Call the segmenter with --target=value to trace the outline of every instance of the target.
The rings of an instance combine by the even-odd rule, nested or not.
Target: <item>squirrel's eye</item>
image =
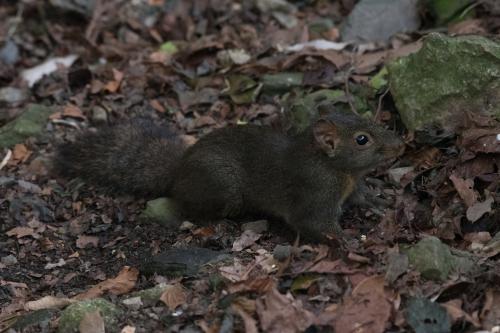
[[[368,143],[369,141],[369,140],[368,136],[364,135],[360,134],[362,135],[359,135],[355,138],[358,145],[364,145]]]

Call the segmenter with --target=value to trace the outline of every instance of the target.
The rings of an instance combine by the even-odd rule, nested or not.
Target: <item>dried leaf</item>
[[[45,309],[59,308],[63,308],[66,306],[75,302],[76,301],[68,298],[62,298],[51,296],[46,296],[34,301],[25,302],[24,306],[25,310],[29,311],[33,311]]]
[[[79,332],[82,333],[105,333],[105,326],[104,321],[98,310],[95,311],[86,313],[80,322],[79,327]]]
[[[373,276],[367,278],[358,284],[351,294],[344,302],[338,310],[338,316],[334,323],[335,332],[355,332],[362,327],[364,331],[376,333],[384,333],[392,311],[392,307],[391,296],[385,291],[384,276]]]
[[[7,237],[8,236],[15,236],[18,238],[20,238],[28,236],[32,236],[36,233],[35,232],[33,228],[25,227],[16,227],[6,232]]]
[[[90,245],[93,247],[98,247],[99,239],[99,238],[95,236],[79,235],[76,241],[77,248],[83,249]]]
[[[255,243],[261,236],[261,234],[256,233],[252,230],[245,230],[238,239],[235,240],[233,244],[232,250],[236,252],[239,252],[246,248],[251,246],[255,244]]]
[[[179,305],[184,304],[187,300],[187,296],[182,285],[178,284],[174,285],[168,285],[165,290],[161,295],[160,300],[166,304],[170,311],[174,311]]]
[[[459,195],[465,203],[467,207],[471,207],[473,205],[477,202],[477,194],[474,190],[474,183],[473,179],[462,179],[453,174],[449,177],[452,182]]]
[[[74,299],[82,300],[85,299],[92,299],[100,296],[109,291],[111,294],[118,295],[124,294],[128,292],[134,287],[138,277],[139,273],[137,269],[125,265],[115,278],[109,279],[102,282],[93,287],[86,292],[80,294],[75,296]]]
[[[467,209],[466,214],[467,219],[471,222],[475,222],[479,220],[484,214],[489,213],[492,211],[492,205],[494,202],[494,198],[492,197],[488,197],[485,201],[481,202],[477,202],[475,203]]]
[[[257,313],[259,317],[262,330],[265,332],[273,333],[284,332],[303,332],[314,323],[316,318],[314,314],[303,308],[302,302],[293,298],[292,294],[282,295],[277,289],[273,288],[262,298],[257,300]]]

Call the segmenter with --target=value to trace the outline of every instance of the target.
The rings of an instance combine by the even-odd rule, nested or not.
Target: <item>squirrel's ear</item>
[[[335,155],[335,151],[339,141],[339,137],[337,128],[335,124],[329,121],[321,119],[314,124],[313,129],[313,133],[316,141],[320,147],[328,156],[332,157]]]

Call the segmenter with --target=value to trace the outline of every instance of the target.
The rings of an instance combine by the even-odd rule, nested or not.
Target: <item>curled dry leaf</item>
[[[25,310],[29,311],[33,311],[45,309],[62,308],[77,301],[67,298],[62,298],[51,296],[46,296],[34,301],[25,302],[24,306]]]
[[[464,320],[470,323],[476,327],[481,327],[481,325],[478,319],[473,317],[462,310],[462,301],[459,299],[454,299],[456,300],[451,300],[445,303],[441,304],[447,311],[452,320],[453,324],[454,323],[460,320]]]
[[[260,319],[261,327],[264,332],[274,333],[283,332],[303,332],[310,326],[315,323],[316,318],[315,315],[304,308],[301,301],[294,299],[290,293],[286,295],[281,294],[276,288],[272,288],[262,299],[257,299],[257,313]]]
[[[235,293],[246,292],[255,292],[259,294],[265,293],[271,289],[276,286],[276,281],[269,275],[255,277],[249,281],[244,281],[235,283],[228,286],[228,290],[231,294]]]
[[[261,236],[261,234],[259,234],[252,230],[245,230],[240,236],[239,238],[234,241],[233,245],[232,250],[236,252],[242,251],[242,250],[255,244],[255,243]]]
[[[246,333],[258,333],[257,323],[255,319],[240,306],[236,304],[234,304],[230,307],[242,318],[244,324],[245,330]]]
[[[28,236],[33,236],[35,232],[33,228],[25,227],[16,227],[6,232],[7,237],[8,236],[15,236],[18,238],[20,238]]]
[[[471,179],[464,179],[460,178],[453,174],[449,177],[452,182],[459,195],[465,203],[467,207],[471,207],[473,205],[477,202],[477,194],[474,190],[474,181]]]
[[[139,271],[135,268],[127,266],[122,268],[122,269],[115,278],[109,279],[102,282],[93,287],[86,292],[80,294],[75,296],[74,299],[80,300],[87,299],[92,299],[100,296],[109,291],[111,294],[118,295],[124,294],[128,292],[134,287],[138,277]]]
[[[187,301],[187,296],[185,291],[181,284],[176,284],[174,285],[168,285],[165,290],[161,295],[160,300],[166,304],[169,310],[173,311],[180,305]]]
[[[76,246],[81,249],[83,249],[87,247],[89,245],[91,245],[91,247],[97,247],[99,242],[99,238],[95,236],[80,235],[77,239],[76,242]]]
[[[12,158],[10,162],[10,164],[17,164],[26,162],[28,160],[32,153],[32,151],[27,148],[26,145],[22,144],[16,144],[12,152]]]

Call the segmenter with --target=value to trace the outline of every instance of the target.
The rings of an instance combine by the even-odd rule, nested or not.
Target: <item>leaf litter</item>
[[[435,27],[450,18],[433,10],[419,16],[410,0],[396,6],[383,0],[378,6],[394,12],[397,25],[381,18],[365,19],[369,1],[307,2],[260,0],[256,3],[224,0],[191,2],[162,0],[122,3],[114,0],[107,4],[100,0],[85,8],[74,6],[75,1],[59,1],[37,5],[28,1],[0,3],[0,85],[30,92],[22,99],[0,101],[0,126],[5,126],[32,101],[54,108],[41,133],[0,151],[0,331],[4,331],[31,314],[51,308],[56,312],[48,318],[49,331],[56,330],[60,311],[79,300],[103,297],[118,305],[121,298],[165,284],[170,287],[121,318],[119,332],[190,331],[303,332],[313,327],[344,332],[424,331],[456,332],[497,331],[500,323],[497,264],[500,248],[499,178],[500,154],[498,119],[473,115],[454,139],[437,132],[426,141],[406,132],[407,152],[387,176],[383,169],[375,172],[380,195],[396,203],[379,216],[374,208],[347,209],[343,226],[360,241],[344,254],[336,247],[314,244],[291,245],[294,241],[276,231],[241,231],[234,221],[174,230],[138,222],[145,200],[113,196],[75,181],[61,180],[47,171],[55,142],[74,138],[82,128],[146,117],[171,129],[189,144],[216,128],[249,123],[280,127],[282,110],[289,105],[310,104],[306,97],[324,89],[339,107],[363,106],[398,132],[404,133],[395,111],[383,69],[388,62],[418,51],[422,45],[419,28]],[[453,249],[474,255],[479,269],[469,273],[453,272],[444,283],[427,280],[409,263],[406,250],[427,235],[437,236]],[[465,18],[446,27],[450,34],[500,34],[500,13],[492,2],[485,1],[463,13],[460,8],[447,8],[452,18]],[[169,249],[181,249],[180,258],[168,256],[168,270],[146,275],[145,259]],[[81,332],[99,332],[105,328],[100,312],[91,312],[78,324]],[[183,275],[183,267],[201,256],[193,247],[209,248],[223,260],[196,260],[196,268]],[[274,257],[276,246],[291,246],[285,261]],[[55,10],[76,19],[71,21],[39,14]],[[368,83],[379,72],[382,79],[375,90]],[[361,18],[363,24],[340,25]],[[403,13],[400,8],[406,5],[413,9]],[[363,39],[363,46],[352,42],[357,38]],[[32,327],[42,327],[45,322],[34,322]],[[475,288],[461,288],[464,281]]]

